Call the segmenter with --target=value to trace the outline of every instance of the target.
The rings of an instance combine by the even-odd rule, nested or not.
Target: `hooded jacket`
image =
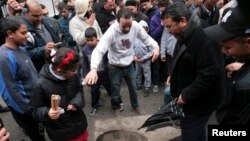
[[[108,54],[109,64],[117,66],[124,67],[128,66],[132,63],[133,59],[134,52],[135,40],[137,38],[143,42],[144,42],[145,46],[159,47],[156,41],[146,33],[146,31],[135,21],[133,21],[130,30],[127,34],[124,34],[121,30],[118,21],[116,20],[114,24],[111,25],[109,29],[105,33],[100,40],[98,44],[94,50],[92,54],[91,63],[91,68],[97,68],[102,59],[102,57],[108,50]]]
[[[40,73],[40,77],[37,81],[33,93],[35,93],[31,97],[31,104],[35,107],[33,112],[33,116],[35,120],[41,121],[44,125],[49,137],[54,141],[65,141],[77,137],[85,131],[87,127],[87,121],[84,113],[82,109],[84,106],[84,98],[83,89],[80,83],[80,78],[76,75],[72,78],[64,80],[60,80],[54,76],[51,72],[48,64],[45,64]],[[61,114],[59,118],[55,120],[50,119],[48,115],[49,110],[51,106],[51,94],[56,94],[61,96],[61,100],[59,106],[64,109],[65,113]],[[75,111],[67,111],[67,107],[69,104],[74,105],[78,109]]]

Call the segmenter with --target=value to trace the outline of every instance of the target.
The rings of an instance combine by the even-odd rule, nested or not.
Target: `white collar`
[[[52,64],[50,64],[49,67],[50,73],[55,77],[60,80],[65,80],[67,79],[62,76],[55,74],[52,68]]]

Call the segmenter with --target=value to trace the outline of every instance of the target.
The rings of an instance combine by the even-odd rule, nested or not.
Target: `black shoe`
[[[98,108],[102,107],[103,105],[103,103],[100,99],[99,101]]]
[[[119,106],[112,106],[112,108],[114,111],[118,109],[120,110],[118,111],[122,112],[124,109],[124,104],[122,103],[120,103]]]
[[[0,109],[0,113],[7,112],[9,112],[11,110],[7,107],[3,107]]]
[[[142,96],[147,97],[149,94],[149,89],[145,89],[144,91],[144,95]]]

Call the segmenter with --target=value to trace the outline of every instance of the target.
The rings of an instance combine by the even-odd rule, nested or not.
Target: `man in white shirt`
[[[129,89],[130,97],[131,104],[134,110],[138,111],[138,105],[136,89],[135,69],[132,63],[134,54],[134,47],[135,39],[137,38],[144,42],[146,46],[152,46],[154,49],[152,55],[152,61],[156,60],[159,55],[159,47],[156,41],[149,36],[146,32],[137,22],[133,20],[132,14],[130,10],[126,8],[124,8],[119,11],[117,15],[117,19],[114,24],[113,23],[104,35],[103,35],[94,51],[93,50],[91,61],[91,70],[84,79],[87,84],[95,84],[98,78],[97,73],[97,67],[101,60],[103,55],[108,51],[109,66],[109,70],[111,85],[111,92],[112,90],[111,99],[111,103],[113,110],[118,109],[123,110],[123,103],[120,94],[120,88],[123,76],[127,83]]]

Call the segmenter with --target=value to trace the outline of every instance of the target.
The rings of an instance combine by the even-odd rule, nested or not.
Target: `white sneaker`
[[[120,108],[119,109],[121,113],[124,109],[124,104],[122,103],[120,103]]]
[[[91,112],[89,114],[90,116],[94,116],[97,111],[97,109],[96,108],[92,108]]]
[[[159,91],[158,85],[154,85],[153,90],[153,92],[158,93]]]

